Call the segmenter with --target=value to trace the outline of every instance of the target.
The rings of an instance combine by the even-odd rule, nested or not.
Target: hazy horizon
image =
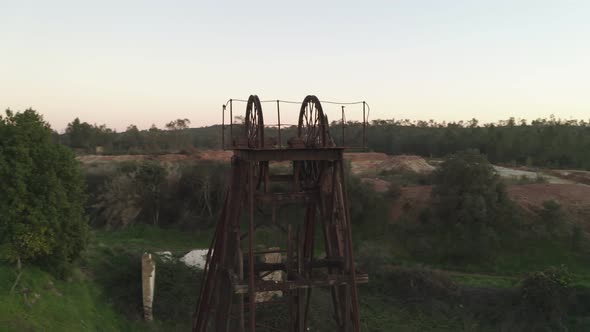
[[[2,51],[0,66],[0,109],[22,110],[31,107],[39,111],[53,128],[61,132],[75,117],[90,123],[103,124],[121,131],[132,123],[143,129],[155,124],[159,127],[176,118],[189,118],[192,128],[219,123],[221,106],[229,98],[247,98],[249,94],[258,94],[262,100],[279,99],[301,101],[306,94],[316,94],[321,100],[350,101],[366,100],[371,106],[371,118],[454,121],[476,118],[483,123],[514,117],[530,120],[555,114],[556,118],[589,120],[590,100],[586,91],[590,78],[590,1],[436,1],[350,2],[346,1],[281,3],[266,1],[224,3],[177,1],[172,4],[156,1],[107,1],[86,4],[78,1],[25,1],[0,3],[0,36]],[[244,106],[234,108],[234,115],[242,115]],[[264,112],[275,112],[274,105],[269,105]],[[281,111],[297,113],[296,106]],[[337,117],[338,109],[332,106],[333,120]],[[297,116],[285,115],[287,124]],[[350,113],[359,111],[350,106]]]

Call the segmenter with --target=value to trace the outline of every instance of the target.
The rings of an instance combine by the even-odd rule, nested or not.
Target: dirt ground
[[[375,174],[381,171],[388,171],[392,170],[399,171],[409,171],[419,173],[427,173],[432,172],[435,168],[431,165],[422,157],[411,155],[403,155],[389,156],[383,153],[372,153],[345,153],[344,156],[346,160],[350,160],[351,164],[351,172],[356,175],[364,174],[367,175]]]
[[[590,185],[590,171],[572,170],[551,170],[546,173],[557,177],[575,182]]]
[[[379,171],[386,170],[411,171],[420,173],[431,172],[435,168],[426,162],[426,160],[418,156],[407,155],[389,156],[383,153],[344,153],[345,159],[350,161],[353,174],[375,173]],[[230,162],[233,151],[211,150],[200,150],[188,155],[182,154],[148,155],[88,155],[78,156],[77,159],[84,164],[100,163],[105,162],[120,162],[135,161],[154,160],[162,162],[171,162],[195,160]]]
[[[173,162],[193,160],[196,161],[202,160],[209,161],[225,161],[229,162],[231,160],[232,152],[230,151],[214,150],[202,150],[189,155],[181,154],[148,155],[86,155],[78,156],[76,159],[84,164],[107,162],[116,162],[139,161],[152,160],[162,162]]]
[[[574,221],[586,222],[590,230],[590,185],[590,172],[571,170],[551,170],[542,172],[548,174],[555,180],[550,183],[542,184],[513,185],[508,187],[509,196],[526,210],[532,212],[539,209],[545,201],[556,200]],[[390,183],[378,177],[379,172],[386,170],[426,173],[432,172],[435,168],[422,157],[409,155],[389,156],[382,153],[345,153],[345,159],[350,161],[352,174],[363,176],[361,181],[371,184],[376,191],[384,192],[389,189]],[[116,156],[96,155],[79,156],[77,159],[86,165],[104,165],[114,162],[156,160],[171,165],[183,161],[209,161],[230,162],[232,151],[210,150],[201,150],[189,155],[173,154],[155,156],[149,155],[120,155]],[[415,219],[421,210],[429,205],[430,201],[431,186],[414,186],[401,188],[401,195],[391,206],[391,220],[395,221],[403,215]],[[497,167],[509,177],[516,171],[530,173],[530,169],[526,171],[503,167]]]
[[[517,202],[521,206],[525,209],[532,212],[539,209],[545,201],[553,200],[560,204],[566,213],[570,215],[576,221],[585,222],[590,228],[590,186],[579,184],[530,184],[526,185],[516,185],[508,187],[508,192],[511,198]]]
[[[518,180],[518,179],[527,178],[534,181],[536,179],[540,177],[544,179],[546,182],[554,184],[574,184],[579,181],[573,181],[562,176],[558,176],[558,175],[554,173],[550,173],[546,171],[538,170],[531,170],[499,166],[495,165],[493,166],[496,171],[502,178]]]
[[[377,178],[361,178],[361,182],[371,185],[376,192],[383,193],[387,191],[391,187],[391,183],[385,180]]]
[[[525,185],[511,185],[507,189],[509,196],[518,204],[527,211],[533,213],[542,207],[543,202],[553,200],[560,204],[563,209],[573,222],[582,223],[590,231],[590,186],[579,184],[527,184]],[[401,188],[401,194],[392,205],[390,214],[391,218],[394,222],[404,215],[410,218],[416,218],[421,210],[430,205],[431,186],[415,186]]]
[[[430,201],[432,186],[413,186],[411,187],[405,187],[401,188],[400,195],[392,204],[390,212],[391,221],[394,222],[404,215],[412,219],[417,218],[420,212],[430,204]]]

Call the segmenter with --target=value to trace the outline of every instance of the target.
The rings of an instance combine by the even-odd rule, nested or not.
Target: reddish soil
[[[232,151],[212,150],[201,150],[189,155],[183,154],[146,155],[86,155],[78,156],[76,159],[85,164],[89,163],[104,162],[121,162],[132,161],[155,160],[162,162],[166,162],[170,163],[182,161],[193,160],[222,161],[230,162],[232,154]]]
[[[376,192],[383,193],[389,190],[391,183],[387,181],[377,178],[363,178],[360,180],[364,183],[371,185]]]
[[[352,153],[345,153],[344,155],[345,159],[350,160],[354,162],[370,160],[379,161],[387,160],[390,157],[384,153],[370,152],[356,152]]]
[[[542,207],[543,201],[554,200],[560,204],[573,221],[582,222],[590,221],[590,186],[578,184],[528,184],[508,186],[508,192],[510,197],[526,210],[533,213]],[[435,168],[420,157],[408,155],[391,156],[381,153],[345,153],[345,158],[351,162],[351,166],[353,174],[361,174],[363,182],[372,184],[375,190],[382,193],[389,189],[390,183],[375,176],[379,171],[386,170],[409,171],[421,173],[430,172]],[[85,164],[148,160],[156,160],[169,164],[182,161],[193,161],[206,160],[224,162],[230,162],[232,151],[211,150],[195,151],[191,155],[177,154],[172,154],[156,156],[148,155],[122,155],[116,156],[94,155],[79,156],[78,160]],[[421,210],[430,204],[431,186],[414,186],[401,188],[401,195],[391,206],[391,220],[394,221],[403,216],[410,218],[416,218]],[[590,184],[590,172],[563,170],[554,170],[549,174],[565,179],[582,183]],[[590,230],[590,222],[587,223]]]
[[[233,154],[232,151],[226,150],[228,151],[218,150],[201,150],[203,151],[198,151],[197,154],[198,155],[200,159],[204,160],[219,161],[225,161],[229,162],[230,161]]]
[[[527,211],[534,212],[542,207],[543,202],[553,200],[560,204],[564,211],[575,221],[582,222],[586,222],[590,221],[590,186],[578,184],[529,184],[527,185],[516,185],[508,187],[509,196]],[[586,226],[590,227],[590,223]]]
[[[551,170],[546,173],[554,176],[576,182],[585,184],[590,185],[590,171],[570,170]]]
[[[381,153],[372,153],[345,153],[344,158],[351,161],[351,170],[353,174],[366,174],[375,173],[379,171],[386,171],[390,170],[403,171],[409,171],[419,173],[428,173],[434,170],[433,166],[427,163],[425,159],[421,157],[412,155],[401,155],[391,156]]]
[[[404,215],[411,219],[415,219],[421,211],[429,205],[432,188],[432,186],[414,186],[410,187],[402,187],[400,195],[393,203],[390,211],[391,221],[395,222],[402,216]]]
[[[573,222],[585,223],[588,229],[590,229],[590,194],[590,186],[574,184],[527,184],[525,185],[514,185],[507,188],[509,196],[518,204],[527,211],[534,213],[540,209],[545,201],[553,200],[560,204],[562,208]],[[409,218],[416,218],[419,212],[424,208],[428,206],[430,202],[431,186],[414,186],[401,188],[401,193],[400,197],[396,199],[391,208],[391,220],[395,221],[404,214]]]

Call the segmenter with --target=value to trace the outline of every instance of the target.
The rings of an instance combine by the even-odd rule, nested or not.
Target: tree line
[[[590,169],[590,122],[582,120],[563,120],[552,117],[539,119],[529,122],[512,118],[494,123],[481,124],[475,119],[468,121],[450,122],[395,120],[373,120],[364,128],[360,122],[347,122],[344,129],[345,136],[343,142],[341,123],[333,122],[330,127],[331,134],[336,144],[353,145],[362,145],[363,129],[366,133],[367,148],[372,151],[390,154],[414,154],[422,156],[439,158],[465,149],[475,149],[486,155],[491,162],[540,167]],[[153,125],[149,130],[140,130],[134,125],[129,125],[126,131],[118,132],[103,125],[92,125],[75,118],[61,135],[56,135],[56,139],[80,153],[129,154],[152,154],[188,152],[192,149],[218,149],[222,147],[222,129],[220,125],[197,128],[189,128],[190,123],[189,119],[178,119],[166,124],[164,129],[160,129]],[[295,125],[282,129],[283,144],[297,133]],[[277,135],[277,128],[265,128],[265,137],[273,137]],[[231,144],[228,127],[225,131],[225,145]],[[238,118],[238,123],[234,125],[233,132],[239,132],[242,125]]]
[[[191,122],[189,119],[176,119],[165,124],[164,129],[161,129],[154,125],[147,130],[139,130],[136,125],[130,124],[124,132],[119,132],[104,125],[89,124],[77,118],[68,124],[63,134],[53,133],[57,141],[72,148],[79,153],[133,154],[151,154],[175,152],[179,152],[193,145],[189,137],[186,132]]]
[[[371,150],[393,154],[415,154],[427,157],[441,157],[467,149],[475,149],[486,155],[491,162],[540,167],[590,169],[590,123],[585,121],[571,120],[562,120],[551,117],[547,119],[539,119],[528,123],[523,120],[518,122],[513,118],[495,123],[481,125],[474,119],[468,122],[448,123],[396,121],[374,121],[367,131],[368,146]],[[356,130],[360,130],[357,123]]]

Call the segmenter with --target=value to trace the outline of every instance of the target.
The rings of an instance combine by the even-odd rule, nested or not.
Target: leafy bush
[[[97,195],[96,203],[92,205],[93,213],[95,217],[93,220],[93,225],[103,225],[109,228],[118,228],[125,227],[131,224],[135,223],[136,219],[141,211],[141,207],[140,200],[135,191],[133,175],[127,174],[118,174],[113,176],[110,180],[106,181]]]
[[[565,236],[569,228],[566,222],[565,214],[560,205],[560,204],[553,200],[543,202],[542,207],[538,212],[539,220],[537,230],[537,235],[539,235],[550,238],[559,238]]]
[[[114,307],[116,311],[133,320],[140,320],[143,316],[141,272],[141,254],[127,250],[120,246],[113,248],[102,247],[98,253],[99,259],[91,261],[94,280],[101,286],[106,301]]]
[[[134,186],[136,194],[139,198],[142,209],[144,220],[150,220],[153,225],[159,225],[160,219],[160,214],[163,197],[163,191],[165,191],[167,171],[163,166],[156,162],[144,162],[138,166],[138,168],[135,173],[135,181]]]
[[[176,260],[166,261],[158,260],[156,267],[155,289],[153,310],[155,319],[162,321],[177,322],[190,323],[192,315],[196,307],[197,301],[199,295],[200,283],[202,276],[202,271],[195,268],[188,267],[183,263]]]
[[[181,205],[176,211],[183,211],[175,218],[183,225],[191,224],[198,227],[206,227],[211,226],[216,220],[223,206],[227,183],[227,174],[229,171],[227,164],[215,162],[199,162],[201,163],[186,166],[182,168],[180,178],[176,189],[172,194],[171,198]]]
[[[393,170],[384,170],[379,172],[379,176],[383,178],[389,182],[402,187],[416,185],[431,185],[433,180],[432,173],[420,173],[412,171],[391,169]]]
[[[118,169],[104,184],[97,195],[96,202],[92,205],[92,211],[98,221],[94,223],[112,228],[119,228],[140,222],[163,226],[175,225],[186,228],[209,227],[216,220],[223,204],[226,187],[226,175],[227,167],[218,163],[201,163],[186,165],[181,165],[180,170],[169,172],[163,165],[156,162],[149,161],[140,163],[123,163]]]
[[[445,258],[454,261],[472,261],[493,256],[495,249],[498,245],[497,231],[508,229],[507,225],[514,214],[514,209],[507,195],[504,185],[485,156],[474,150],[469,150],[449,156],[434,173],[434,185],[432,193],[434,204],[434,215],[439,225],[437,232],[442,240],[441,248],[445,248],[443,254]]]
[[[383,221],[383,216],[387,215],[387,207],[383,195],[375,192],[371,186],[371,185],[362,182],[360,178],[351,174],[347,174],[346,179],[347,190],[349,194],[349,198],[351,221],[354,224],[368,224],[374,221],[380,224],[386,224]],[[395,191],[393,191],[391,195],[395,195]]]
[[[457,299],[460,294],[460,287],[444,273],[424,268],[412,268],[404,267],[390,266],[383,269],[382,273],[378,275],[378,280],[375,280],[376,283],[382,283],[382,291],[403,302],[409,302],[439,300],[450,301]]]
[[[0,257],[14,262],[20,267],[21,262],[34,261],[50,268],[61,274],[67,271],[69,263],[78,256],[85,246],[87,238],[87,220],[83,217],[85,197],[81,172],[72,152],[64,146],[54,143],[49,125],[33,110],[29,109],[21,113],[13,113],[7,109],[5,117],[0,116],[0,204]]]
[[[521,301],[527,319],[537,321],[549,325],[556,326],[560,326],[567,313],[567,302],[570,294],[571,286],[571,277],[567,269],[563,266],[559,267],[552,267],[546,270],[531,273],[522,281],[520,289],[521,295]]]

